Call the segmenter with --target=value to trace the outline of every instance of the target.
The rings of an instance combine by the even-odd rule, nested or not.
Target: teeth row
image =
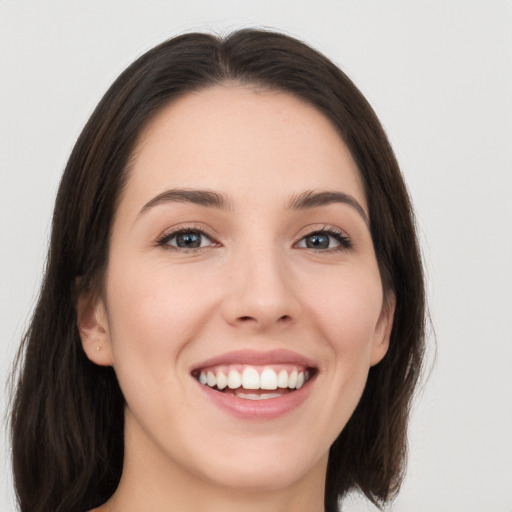
[[[218,370],[216,374],[211,371],[201,371],[199,378],[199,382],[210,387],[216,387],[221,390],[227,387],[231,389],[236,389],[240,387],[253,390],[259,389],[270,390],[274,390],[279,388],[300,389],[308,379],[308,372],[294,370],[289,373],[285,370],[281,370],[277,373],[271,368],[264,369],[261,374],[253,367],[248,366],[241,373],[234,369],[230,369],[227,375],[222,371]]]

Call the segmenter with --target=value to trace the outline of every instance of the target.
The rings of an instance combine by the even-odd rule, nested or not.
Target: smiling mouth
[[[200,384],[218,392],[248,400],[265,400],[278,398],[291,393],[300,389],[313,377],[316,371],[314,368],[291,364],[283,364],[259,366],[243,364],[235,364],[231,365],[219,365],[195,370],[192,375]]]

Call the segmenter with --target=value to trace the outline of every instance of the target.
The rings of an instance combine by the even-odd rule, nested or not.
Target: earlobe
[[[87,293],[83,293],[79,295],[76,305],[77,319],[77,324],[82,344],[83,349],[89,359],[94,363],[101,366],[109,366],[113,365],[113,359],[106,311],[103,300],[98,298],[94,299]]]
[[[396,303],[395,295],[390,295],[384,302],[375,330],[371,358],[371,366],[378,364],[385,356],[389,347],[390,338],[391,334]]]

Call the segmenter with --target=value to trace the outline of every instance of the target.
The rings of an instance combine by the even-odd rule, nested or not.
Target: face
[[[183,97],[160,112],[141,134],[135,151],[132,168],[115,215],[103,296],[89,309],[83,299],[79,319],[84,348],[94,363],[113,366],[126,400],[126,463],[135,458],[146,467],[159,467],[159,472],[185,475],[219,487],[271,489],[288,486],[312,475],[324,475],[329,447],[345,425],[360,399],[370,366],[378,363],[387,350],[393,307],[384,305],[381,280],[367,222],[368,210],[357,166],[333,126],[319,111],[288,94],[225,85]]]

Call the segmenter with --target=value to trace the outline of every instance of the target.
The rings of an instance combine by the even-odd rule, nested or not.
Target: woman
[[[346,492],[359,488],[374,504],[385,504],[397,493],[404,468],[408,411],[423,355],[424,293],[421,264],[408,196],[389,143],[372,109],[348,78],[324,57],[297,40],[271,32],[244,30],[225,38],[193,33],[171,39],[143,55],[116,80],[89,120],[70,157],[56,201],[47,271],[36,311],[24,341],[21,372],[12,415],[13,458],[16,487],[21,511],[81,511],[198,510],[335,511]]]

